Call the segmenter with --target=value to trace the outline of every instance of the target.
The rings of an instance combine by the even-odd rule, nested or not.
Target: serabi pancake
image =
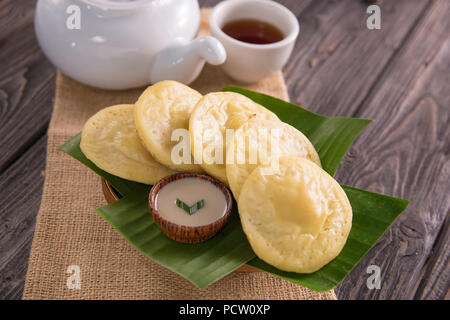
[[[321,166],[320,159],[313,145],[304,134],[292,126],[280,121],[267,120],[252,118],[243,124],[235,133],[232,141],[227,150],[227,156],[226,173],[229,184],[235,198],[238,199],[242,186],[249,175],[258,165],[275,163],[277,157],[289,155],[301,157],[308,159]]]
[[[172,158],[172,152],[173,148],[180,141],[171,141],[172,133],[177,129],[185,129],[187,134],[191,112],[202,95],[193,89],[185,85],[175,81],[161,81],[147,88],[139,98],[135,105],[136,107],[134,112],[136,128],[143,143],[156,160],[168,167],[174,170],[197,172],[202,172],[201,166],[194,163],[190,150],[190,141],[186,141],[187,151],[187,161],[180,160],[174,162]]]
[[[352,209],[346,194],[337,182],[327,173],[311,161],[299,157],[285,156],[279,158],[279,172],[271,175],[262,175],[262,166],[257,167],[250,175],[243,185],[238,202],[239,213],[244,231],[254,251],[259,258],[281,270],[300,273],[310,273],[319,269],[331,261],[339,254],[346,242],[352,223]]]
[[[111,174],[118,176],[122,178],[147,184],[153,184],[162,178],[175,172],[157,162],[141,143],[135,128],[133,115],[134,105],[115,105],[101,110],[89,119],[83,127],[80,147],[85,156],[100,168]]]
[[[234,92],[217,92],[207,94],[198,102],[191,115],[189,126],[193,154],[196,161],[201,163],[201,165],[206,172],[227,184],[225,161],[226,155],[226,130],[231,129],[236,130],[251,117],[262,119],[279,120],[277,116],[272,112],[242,95]]]

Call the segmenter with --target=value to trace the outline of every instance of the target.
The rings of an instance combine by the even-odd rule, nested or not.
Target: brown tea
[[[225,24],[222,29],[224,33],[237,40],[244,42],[255,44],[268,44],[280,41],[284,39],[283,33],[275,26],[269,23],[260,20],[254,19],[240,19],[231,21]]]

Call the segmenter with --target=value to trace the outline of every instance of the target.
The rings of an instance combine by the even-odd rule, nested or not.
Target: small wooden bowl
[[[214,236],[228,221],[231,215],[232,205],[232,198],[230,192],[224,184],[209,176],[196,173],[177,173],[161,179],[152,188],[149,195],[149,209],[155,222],[166,236],[171,239],[179,242],[188,243],[197,243],[205,241]],[[158,212],[155,204],[157,194],[163,187],[172,182],[187,178],[194,178],[204,180],[212,184],[219,189],[224,194],[226,201],[226,212],[221,218],[209,224],[200,226],[190,226],[180,225],[168,220]]]
[[[115,202],[121,198],[119,194],[117,192],[107,181],[102,178],[101,179],[101,184],[103,193],[106,201],[109,203]],[[244,265],[242,266],[235,271],[237,272],[260,272],[260,270],[248,265]]]
[[[118,193],[107,181],[102,178],[101,179],[102,190],[105,198],[108,204],[112,203],[120,199],[121,197]]]

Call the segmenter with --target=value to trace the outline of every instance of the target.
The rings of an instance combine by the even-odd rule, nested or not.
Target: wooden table
[[[337,181],[361,188],[409,199],[409,207],[336,290],[339,299],[449,299],[450,269],[448,262],[450,251],[448,212],[450,204],[449,188],[450,174],[450,0],[384,0],[381,4],[381,30],[367,30],[366,25],[366,4],[359,0],[286,0],[282,2],[297,15],[301,23],[301,33],[291,58],[284,70],[291,100],[316,112],[330,116],[364,117],[374,120],[353,145],[336,174]],[[34,0],[0,0],[0,299],[21,299],[31,244],[45,175],[46,131],[51,117],[55,86],[55,69],[47,60],[37,45],[33,28]],[[366,286],[368,266],[373,264],[381,267],[381,290],[370,289]],[[204,6],[213,6],[218,0],[199,1]]]

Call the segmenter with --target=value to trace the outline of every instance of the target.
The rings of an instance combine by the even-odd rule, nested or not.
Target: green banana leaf
[[[171,240],[165,236],[154,222],[149,212],[146,194],[125,197],[109,205],[96,209],[97,213],[109,223],[140,251],[153,260],[184,277],[202,289],[238,268],[255,257],[253,252],[240,225],[239,216],[234,209],[230,220],[218,234],[208,241],[196,244],[185,244]]]
[[[353,210],[352,228],[344,248],[336,258],[318,271],[311,274],[300,274],[282,271],[266,263],[257,257],[246,264],[287,280],[321,292],[330,290],[342,281],[345,277],[362,258],[400,214],[408,206],[408,201],[362,190],[347,186],[342,186],[348,197]],[[343,157],[353,141],[362,130],[371,120],[340,117],[327,117],[319,115],[271,96],[262,94],[239,87],[230,86],[223,89],[223,91],[232,91],[245,95],[275,113],[282,121],[290,124],[304,133],[314,145],[319,154],[324,170],[333,175]],[[330,131],[334,132],[336,139],[330,138]]]
[[[328,117],[316,114],[293,104],[284,101],[271,96],[234,86],[228,86],[221,91],[233,91],[244,95],[275,113],[282,121],[293,126],[302,132],[312,143],[320,156],[322,168],[331,175],[333,176],[340,162],[355,139],[359,134],[372,120],[341,117]]]
[[[282,271],[266,263],[257,257],[246,264],[270,273],[284,279],[304,286],[319,292],[327,291],[333,288],[342,281],[353,268],[376,242],[403,210],[407,207],[408,201],[362,190],[347,186],[342,186],[348,197],[353,210],[353,215],[352,228],[346,243],[343,249],[337,257],[321,269],[311,274],[301,274]]]
[[[236,208],[229,223],[214,238],[199,244],[182,244],[166,238],[153,221],[147,207],[148,186],[122,179],[107,173],[99,168],[84,156],[79,146],[81,136],[78,134],[63,145],[60,149],[80,161],[109,182],[124,197],[120,200],[95,210],[132,244],[150,258],[187,279],[197,286],[203,288],[227,275],[244,264],[248,264],[274,275],[317,291],[328,291],[338,284],[350,271],[376,242],[379,238],[402,211],[406,208],[408,201],[394,198],[350,187],[343,186],[353,208],[353,226],[345,247],[334,260],[315,273],[309,274],[299,274],[281,271],[258,259],[252,250],[243,232]],[[228,87],[223,90],[238,92],[245,95],[276,113],[280,119],[292,125],[303,132],[312,142],[318,151],[323,167],[328,173],[333,174],[353,141],[370,120],[321,116],[276,98],[237,87]]]

